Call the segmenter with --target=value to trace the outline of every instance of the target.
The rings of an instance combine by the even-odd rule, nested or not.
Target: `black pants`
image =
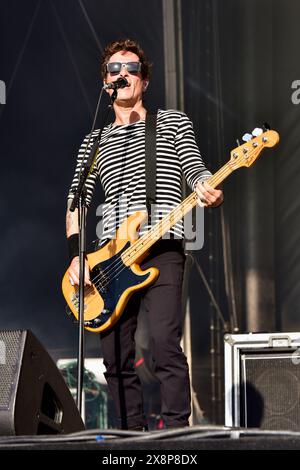
[[[137,325],[137,317],[142,296],[148,319],[151,351],[155,367],[155,373],[160,382],[161,402],[161,414],[167,427],[187,426],[190,413],[190,388],[188,367],[186,359],[180,347],[180,342],[182,331],[182,308],[181,301],[183,274],[185,257],[179,240],[163,240],[156,243],[146,260],[141,265],[142,269],[154,266],[159,269],[160,275],[154,284],[141,292],[133,295],[121,317],[115,326],[101,335],[101,343],[106,371],[105,376],[115,404],[120,427],[124,429],[131,429],[145,426],[145,419],[143,413],[143,408],[141,384],[134,367],[135,353],[135,346],[134,337]]]

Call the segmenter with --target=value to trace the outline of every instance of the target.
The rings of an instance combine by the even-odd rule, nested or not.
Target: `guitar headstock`
[[[264,132],[262,129],[257,128],[250,134],[245,134],[244,140],[248,140],[245,143],[237,147],[231,151],[230,165],[235,169],[239,168],[243,166],[250,167],[256,160],[262,151],[266,147],[272,147],[276,145],[279,141],[279,135],[276,131],[272,130],[268,130]]]

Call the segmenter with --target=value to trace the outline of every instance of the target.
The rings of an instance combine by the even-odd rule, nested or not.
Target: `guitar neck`
[[[128,248],[122,255],[122,260],[127,266],[137,261],[153,245],[194,207],[197,202],[197,193],[194,191],[180,204],[164,217],[147,232]],[[206,181],[214,188],[218,186],[234,169],[229,161],[223,166],[213,175]]]

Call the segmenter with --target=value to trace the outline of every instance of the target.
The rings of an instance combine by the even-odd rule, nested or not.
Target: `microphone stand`
[[[79,325],[78,340],[77,375],[77,389],[76,402],[80,415],[82,412],[82,399],[84,368],[84,278],[85,270],[86,248],[86,214],[87,210],[86,201],[86,190],[85,183],[95,163],[103,129],[117,95],[117,88],[115,88],[112,94],[103,120],[103,124],[100,128],[98,135],[95,140],[91,149],[88,157],[84,163],[85,156],[95,127],[96,120],[103,91],[102,87],[98,101],[93,124],[89,139],[87,143],[80,170],[78,186],[74,192],[74,196],[69,210],[72,212],[78,207],[79,244],[79,298],[78,321]]]

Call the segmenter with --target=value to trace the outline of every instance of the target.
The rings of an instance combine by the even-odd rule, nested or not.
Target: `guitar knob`
[[[252,134],[247,133],[243,135],[242,140],[245,142],[247,142],[251,140],[253,136],[252,135]]]
[[[263,133],[263,129],[259,128],[255,128],[252,132],[252,134],[255,138],[256,137],[262,134]]]

